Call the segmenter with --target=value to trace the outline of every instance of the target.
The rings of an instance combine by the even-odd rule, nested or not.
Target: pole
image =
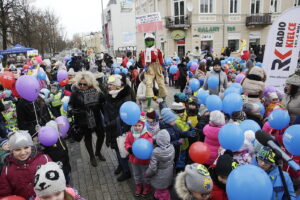
[[[106,49],[107,46],[106,45],[106,36],[104,26],[104,13],[103,0],[101,0],[101,4],[102,14],[102,18],[101,16],[102,20],[102,33],[103,41],[103,45]]]

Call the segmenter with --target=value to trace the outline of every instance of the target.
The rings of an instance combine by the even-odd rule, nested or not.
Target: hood
[[[175,188],[176,192],[180,198],[184,199],[185,200],[191,200],[192,198],[192,196],[186,186],[185,178],[186,174],[186,172],[180,172],[177,176],[175,182]]]
[[[160,130],[155,137],[156,141],[156,143],[160,148],[165,149],[169,147],[170,145],[170,136],[168,132],[166,131],[168,130],[162,129],[164,130]]]
[[[255,66],[253,67],[252,67],[249,73],[249,75],[255,75],[261,78],[262,79],[264,79],[265,75],[265,73],[263,69],[259,67]]]
[[[300,87],[300,69],[297,69],[295,73],[289,76],[287,80],[286,81],[287,85],[288,84],[294,85]],[[300,92],[300,89],[299,90]]]

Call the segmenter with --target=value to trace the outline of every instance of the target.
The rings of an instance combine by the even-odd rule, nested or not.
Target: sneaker
[[[122,168],[121,165],[117,165],[119,166],[115,169],[114,174],[117,175],[121,173],[122,172]]]
[[[135,195],[136,197],[140,197],[142,195],[143,185],[144,184],[136,184],[135,189]]]
[[[122,175],[117,178],[117,181],[120,182],[124,181],[131,178],[131,176],[130,172],[123,172]]]

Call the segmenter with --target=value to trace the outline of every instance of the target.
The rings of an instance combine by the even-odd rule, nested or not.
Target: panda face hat
[[[37,197],[42,197],[44,196],[53,194],[57,192],[64,191],[66,188],[66,182],[65,177],[63,171],[59,165],[57,163],[53,162],[49,162],[44,165],[40,166],[35,175],[34,184],[34,190],[36,194]]]

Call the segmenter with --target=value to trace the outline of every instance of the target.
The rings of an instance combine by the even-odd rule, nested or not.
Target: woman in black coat
[[[120,118],[119,111],[122,104],[127,101],[132,101],[131,92],[131,88],[122,81],[122,75],[111,75],[108,80],[108,92],[105,103],[103,106],[104,110],[104,115],[106,127],[106,145],[112,147],[110,148],[115,149],[119,165],[117,169],[115,170],[115,174],[119,174],[119,173],[123,172],[121,176],[116,180],[123,181],[130,178],[130,173],[127,159],[121,158],[116,139],[117,137],[130,130],[130,126],[124,123]]]
[[[183,59],[181,63],[178,66],[178,68],[180,72],[179,78],[178,80],[180,88],[180,92],[184,92],[183,91],[186,85],[187,79],[187,77],[186,60]]]
[[[71,113],[74,117],[74,123],[79,127],[79,131],[84,138],[86,148],[89,154],[92,166],[97,167],[97,162],[95,156],[99,157],[100,160],[105,161],[105,159],[101,153],[101,148],[105,137],[103,128],[102,123],[103,121],[101,113],[101,104],[104,100],[103,92],[101,92],[95,77],[92,73],[88,71],[78,72],[75,78],[75,86],[74,90],[71,95],[69,104]],[[92,140],[92,132],[96,132],[97,137],[96,148],[95,154],[94,155]]]

